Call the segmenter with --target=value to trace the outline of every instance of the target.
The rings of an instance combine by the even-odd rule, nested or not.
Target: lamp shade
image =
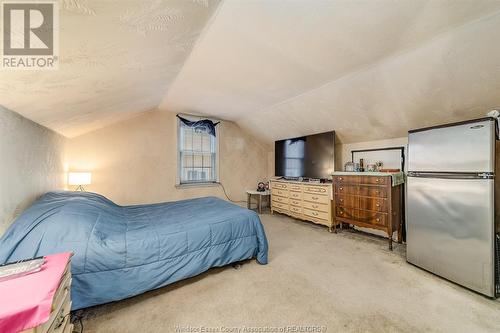
[[[87,185],[91,184],[91,173],[89,172],[69,172],[68,177],[68,185]]]

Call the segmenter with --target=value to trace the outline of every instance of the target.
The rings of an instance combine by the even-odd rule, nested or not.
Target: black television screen
[[[335,131],[323,133],[277,141],[275,141],[275,176],[280,176],[292,178],[302,177],[320,179],[325,179],[329,178],[334,170],[334,155]]]

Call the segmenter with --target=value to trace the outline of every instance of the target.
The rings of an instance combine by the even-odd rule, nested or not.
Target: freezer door
[[[407,177],[407,260],[411,263],[459,284],[491,297],[494,295],[494,181],[490,179],[446,179]]]
[[[414,132],[409,133],[408,164],[408,171],[418,172],[494,172],[495,136],[495,122],[490,120],[483,120],[481,121],[446,127]]]

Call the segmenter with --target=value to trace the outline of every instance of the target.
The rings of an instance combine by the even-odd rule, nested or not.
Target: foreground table
[[[72,332],[73,326],[70,321],[71,299],[70,295],[71,279],[70,263],[71,253],[62,253],[46,256],[45,261],[40,271],[27,275],[0,282],[0,332],[4,333],[25,332],[63,333]]]

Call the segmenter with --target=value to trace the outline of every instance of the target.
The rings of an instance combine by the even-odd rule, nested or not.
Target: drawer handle
[[[379,205],[377,202],[376,207],[380,207],[380,203]]]
[[[342,215],[343,215],[343,211],[340,211],[339,214]]]
[[[313,212],[311,213],[315,216],[316,216],[320,215],[316,212]]]
[[[341,202],[343,202],[345,200],[341,198],[340,201]]]
[[[344,179],[341,177],[338,179],[341,181]]]
[[[379,179],[377,177],[376,182],[379,182]]]
[[[377,194],[379,194],[379,191],[377,190],[374,192]]]
[[[376,218],[376,222],[379,222],[381,220],[378,218]]]
[[[316,197],[312,197],[313,200],[318,200],[320,198]]]
[[[343,187],[340,187],[339,190],[342,191],[343,189]]]
[[[316,205],[312,205],[313,208],[318,208],[320,206]]]

